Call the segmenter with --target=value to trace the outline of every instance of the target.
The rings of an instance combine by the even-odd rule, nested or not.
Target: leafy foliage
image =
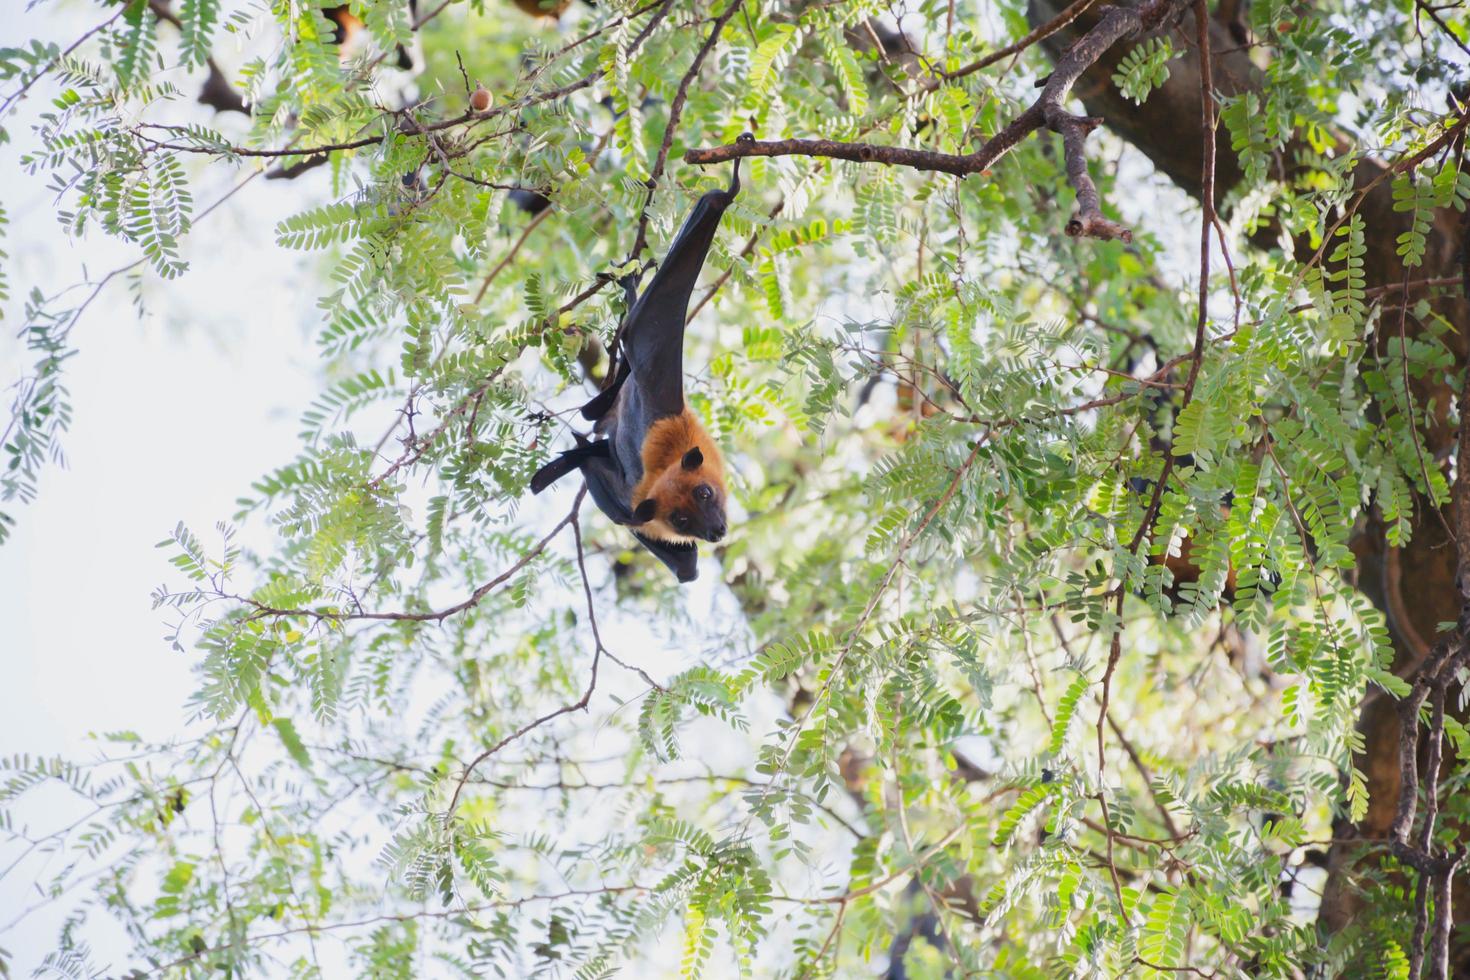
[[[109,734],[101,762],[13,757],[0,762],[0,831],[29,855],[33,833],[13,815],[48,786],[81,799],[90,815],[42,840],[57,864],[17,864],[49,901],[76,903],[42,967],[71,976],[136,966],[177,976],[299,974],[598,977],[661,968],[697,975],[862,975],[898,959],[916,975],[1329,975],[1361,963],[1403,976],[1411,895],[1385,873],[1362,920],[1324,944],[1295,885],[1338,820],[1371,807],[1356,712],[1368,686],[1402,697],[1389,621],[1358,589],[1357,534],[1379,521],[1392,548],[1407,548],[1451,497],[1446,468],[1424,447],[1456,409],[1422,395],[1454,369],[1454,328],[1436,311],[1445,283],[1417,281],[1445,215],[1470,200],[1470,181],[1411,67],[1372,54],[1383,41],[1434,47],[1403,6],[1353,17],[1252,3],[1264,81],[1218,99],[1223,138],[1241,165],[1198,310],[1198,207],[1170,187],[1125,187],[1138,161],[1094,177],[1141,231],[1133,244],[1071,241],[1049,200],[1067,180],[1056,146],[1034,139],[970,180],[800,156],[753,158],[709,260],[688,342],[689,401],[729,452],[736,534],[700,567],[712,591],[694,599],[570,490],[532,502],[527,477],[571,439],[566,421],[597,379],[627,300],[614,283],[664,248],[697,195],[728,177],[678,162],[696,144],[820,135],[963,153],[1028,107],[1050,63],[1030,45],[1007,71],[959,69],[1030,32],[1021,4],[986,11],[916,4],[926,56],[909,61],[870,30],[887,7],[865,0],[792,6],[747,0],[713,37],[723,4],[598,3],[547,21],[478,5],[351,4],[367,30],[339,50],[323,3],[252,5],[183,0],[175,10],[140,1],[100,7],[98,29],[73,51],[38,42],[0,50],[0,84],[49,94],[22,161],[58,195],[57,218],[70,234],[108,234],[135,251],[129,264],[54,297],[28,290],[19,322],[33,363],[13,390],[0,498],[29,501],[71,418],[64,372],[76,325],[113,277],[149,287],[183,278],[215,215],[299,170],[316,201],[275,226],[276,243],[319,268],[321,394],[301,410],[301,439],[209,535],[178,524],[163,543],[177,574],[152,595],[171,642],[197,664],[196,732],[165,745]],[[1354,168],[1371,154],[1411,162],[1392,173],[1399,289],[1367,277],[1384,215],[1363,213]],[[1124,53],[1112,84],[1143,104],[1187,54],[1159,36]],[[188,99],[218,62],[248,102],[249,122],[206,118]],[[121,921],[133,948],[127,965],[95,963],[85,918]],[[471,83],[494,93],[492,109],[467,111]],[[513,202],[532,190],[552,203],[533,217]],[[398,45],[413,48],[413,74],[395,68]]]
[[[1133,48],[1122,60],[1112,80],[1120,92],[1134,102],[1140,104],[1146,100],[1150,92],[1164,84],[1169,78],[1168,61],[1177,56],[1167,36],[1150,38]]]

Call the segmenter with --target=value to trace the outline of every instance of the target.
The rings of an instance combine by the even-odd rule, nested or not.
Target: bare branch
[[[543,552],[553,538],[570,523],[576,528],[579,510],[587,491],[585,485],[579,492],[569,513],[507,570],[480,586],[465,600],[437,611],[421,612],[343,612],[319,609],[286,609],[269,606],[248,597],[236,596],[221,596],[238,600],[255,609],[255,616],[302,616],[334,622],[356,621],[439,622],[473,607],[498,586],[507,581]]]
[[[596,688],[598,668],[604,648],[594,617],[592,624],[594,639],[594,651],[588,683],[580,699],[557,708],[527,723],[484,750],[465,767],[448,804],[443,820],[446,827],[450,824],[462,791],[478,766],[512,742],[560,716],[586,709]],[[586,493],[585,486],[579,493],[569,519],[575,536],[579,566],[582,570],[582,579],[590,611],[592,607],[592,597],[582,558],[583,547],[578,516],[581,502]]]
[[[1099,194],[1089,173],[1083,144],[1087,135],[1102,122],[1101,118],[1077,116],[1062,111],[1053,106],[1047,106],[1048,126],[1063,137],[1066,172],[1077,194],[1078,214],[1068,221],[1065,231],[1068,236],[1096,238],[1106,240],[1120,239],[1125,242],[1132,242],[1132,232],[1124,226],[1107,218],[1102,214]]]

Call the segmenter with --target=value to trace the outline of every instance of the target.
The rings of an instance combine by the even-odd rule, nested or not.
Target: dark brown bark
[[[1355,583],[1388,618],[1396,650],[1395,671],[1406,677],[1422,662],[1435,638],[1438,623],[1456,621],[1462,603],[1456,586],[1457,551],[1448,534],[1446,520],[1420,502],[1411,543],[1401,550],[1390,548],[1378,523],[1366,521],[1354,546],[1358,561]],[[1107,130],[1127,140],[1186,192],[1198,197],[1201,189],[1199,71],[1192,14],[1186,16],[1173,37],[1176,48],[1187,49],[1186,57],[1171,63],[1171,78],[1140,107],[1121,96],[1110,78],[1132,45],[1122,44],[1106,52],[1073,88],[1090,114],[1102,117]],[[1376,691],[1364,698],[1358,724],[1367,748],[1359,763],[1368,780],[1370,803],[1366,818],[1355,826],[1341,820],[1335,837],[1380,841],[1389,835],[1400,793],[1399,716],[1394,700]],[[1397,235],[1407,227],[1404,216],[1394,212],[1390,182],[1384,179],[1368,191],[1359,209],[1368,231],[1366,262],[1367,286],[1390,286],[1406,276],[1395,250]],[[1329,932],[1343,929],[1365,904],[1351,872],[1360,860],[1374,860],[1381,849],[1339,842],[1329,856],[1330,874],[1320,919]],[[1216,91],[1225,97],[1260,87],[1263,75],[1239,42],[1240,25],[1233,22],[1212,24],[1213,70]],[[1423,267],[1414,271],[1415,276],[1458,278],[1462,270],[1462,232],[1454,215],[1441,212],[1431,232]],[[1432,466],[1454,454],[1455,435],[1446,415],[1459,393],[1439,381],[1414,386],[1420,406],[1432,402],[1436,416],[1423,449]],[[1434,301],[1435,310],[1458,328],[1447,340],[1457,357],[1455,375],[1464,372],[1470,312],[1464,299],[1444,297]],[[1244,177],[1239,161],[1223,139],[1215,173],[1219,200]],[[1090,10],[1068,28],[1042,43],[1055,59],[1097,20],[1098,10]],[[1055,0],[1031,0],[1027,14],[1034,25],[1056,17],[1066,5]],[[1365,160],[1354,173],[1358,188],[1366,188],[1385,174],[1387,163]],[[1379,344],[1397,340],[1398,311],[1390,305],[1380,318]],[[1470,975],[1470,952],[1462,942],[1451,953],[1454,975]],[[1266,228],[1253,239],[1257,247],[1279,248],[1276,233]],[[1470,906],[1457,902],[1456,923],[1470,925]],[[1410,337],[1422,328],[1411,316],[1403,328]],[[1298,243],[1295,258],[1306,261],[1313,254]],[[1289,167],[1289,151],[1276,160],[1277,168]]]

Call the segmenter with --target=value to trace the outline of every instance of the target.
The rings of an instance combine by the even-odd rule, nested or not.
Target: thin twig
[[[1183,390],[1181,411],[1191,403],[1203,360],[1207,337],[1211,233],[1215,220],[1215,115],[1208,12],[1205,0],[1194,0],[1200,67],[1200,96],[1203,132],[1203,146],[1198,311],[1194,343],[1189,356],[1190,367]],[[1096,726],[1099,784],[1099,797],[1103,805],[1106,823],[1105,777],[1105,730],[1111,691],[1111,680],[1121,656],[1122,616],[1126,590],[1121,582],[1117,591],[1115,611],[1118,622],[1114,624],[1108,660],[1102,680],[1099,715]],[[1147,536],[1158,513],[1175,459],[1172,453],[1166,458],[1143,518],[1128,549],[1136,555]],[[1109,860],[1111,864],[1111,838],[1108,834]]]
[[[33,85],[48,74],[58,64],[93,36],[109,27],[127,12],[128,6],[124,5],[115,13],[104,21],[85,32],[55,57],[22,82],[17,91],[13,93],[0,103],[0,119],[4,118],[9,112],[26,94]]]
[[[1017,54],[1066,27],[1099,0],[1077,0],[1047,23],[1036,28],[1019,40],[960,68],[940,74],[939,79],[950,81],[970,75]],[[927,92],[939,87],[940,80],[931,79],[925,82],[924,87]]]
[[[698,76],[704,61],[715,46],[725,26],[742,7],[742,0],[728,0],[727,10],[714,20],[709,35],[696,53],[689,68],[682,78],[670,107],[664,134],[656,157],[655,164],[646,183],[648,194],[640,216],[634,243],[629,253],[629,261],[636,261],[646,246],[647,234],[651,214],[650,209],[655,191],[665,171],[670,150],[687,101],[690,86]]]
[[[425,622],[439,622],[475,606],[494,589],[512,577],[543,552],[553,538],[569,524],[576,526],[578,510],[587,491],[584,485],[575,499],[571,512],[556,525],[516,562],[502,573],[475,589],[467,599],[438,610],[426,612],[344,612],[326,609],[288,608],[273,607],[248,597],[220,594],[221,598],[235,599],[254,608],[256,616],[303,616],[331,622],[362,621]]]
[[[508,745],[534,730],[563,715],[586,709],[596,688],[599,664],[604,648],[594,619],[592,625],[594,640],[594,650],[588,683],[580,698],[544,714],[518,728],[481,752],[465,767],[455,787],[443,817],[444,826],[448,827],[452,820],[461,794],[477,767]],[[585,486],[578,494],[569,519],[573,529],[577,553],[581,555],[583,546],[578,516],[581,503],[586,491]],[[584,572],[583,582],[590,610],[592,601],[591,591]]]

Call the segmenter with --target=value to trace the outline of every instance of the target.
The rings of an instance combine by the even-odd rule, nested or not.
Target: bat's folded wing
[[[610,458],[610,444],[604,441],[581,444],[573,449],[565,451],[539,469],[533,476],[530,482],[530,488],[534,494],[538,494],[570,472],[583,468],[592,460]]]
[[[640,544],[662,561],[675,575],[679,582],[686,583],[696,579],[698,575],[697,567],[698,553],[696,545],[662,541],[646,537],[634,530],[634,535]]]
[[[621,525],[627,525],[633,521],[631,506],[632,485],[614,457],[589,461],[583,468],[583,474],[589,491],[596,505],[614,522]]]
[[[688,216],[649,284],[630,311],[622,335],[623,355],[630,364],[642,400],[655,416],[676,415],[684,410],[683,381],[683,336],[690,299],[722,217],[739,190],[738,170],[728,190],[705,192]]]

